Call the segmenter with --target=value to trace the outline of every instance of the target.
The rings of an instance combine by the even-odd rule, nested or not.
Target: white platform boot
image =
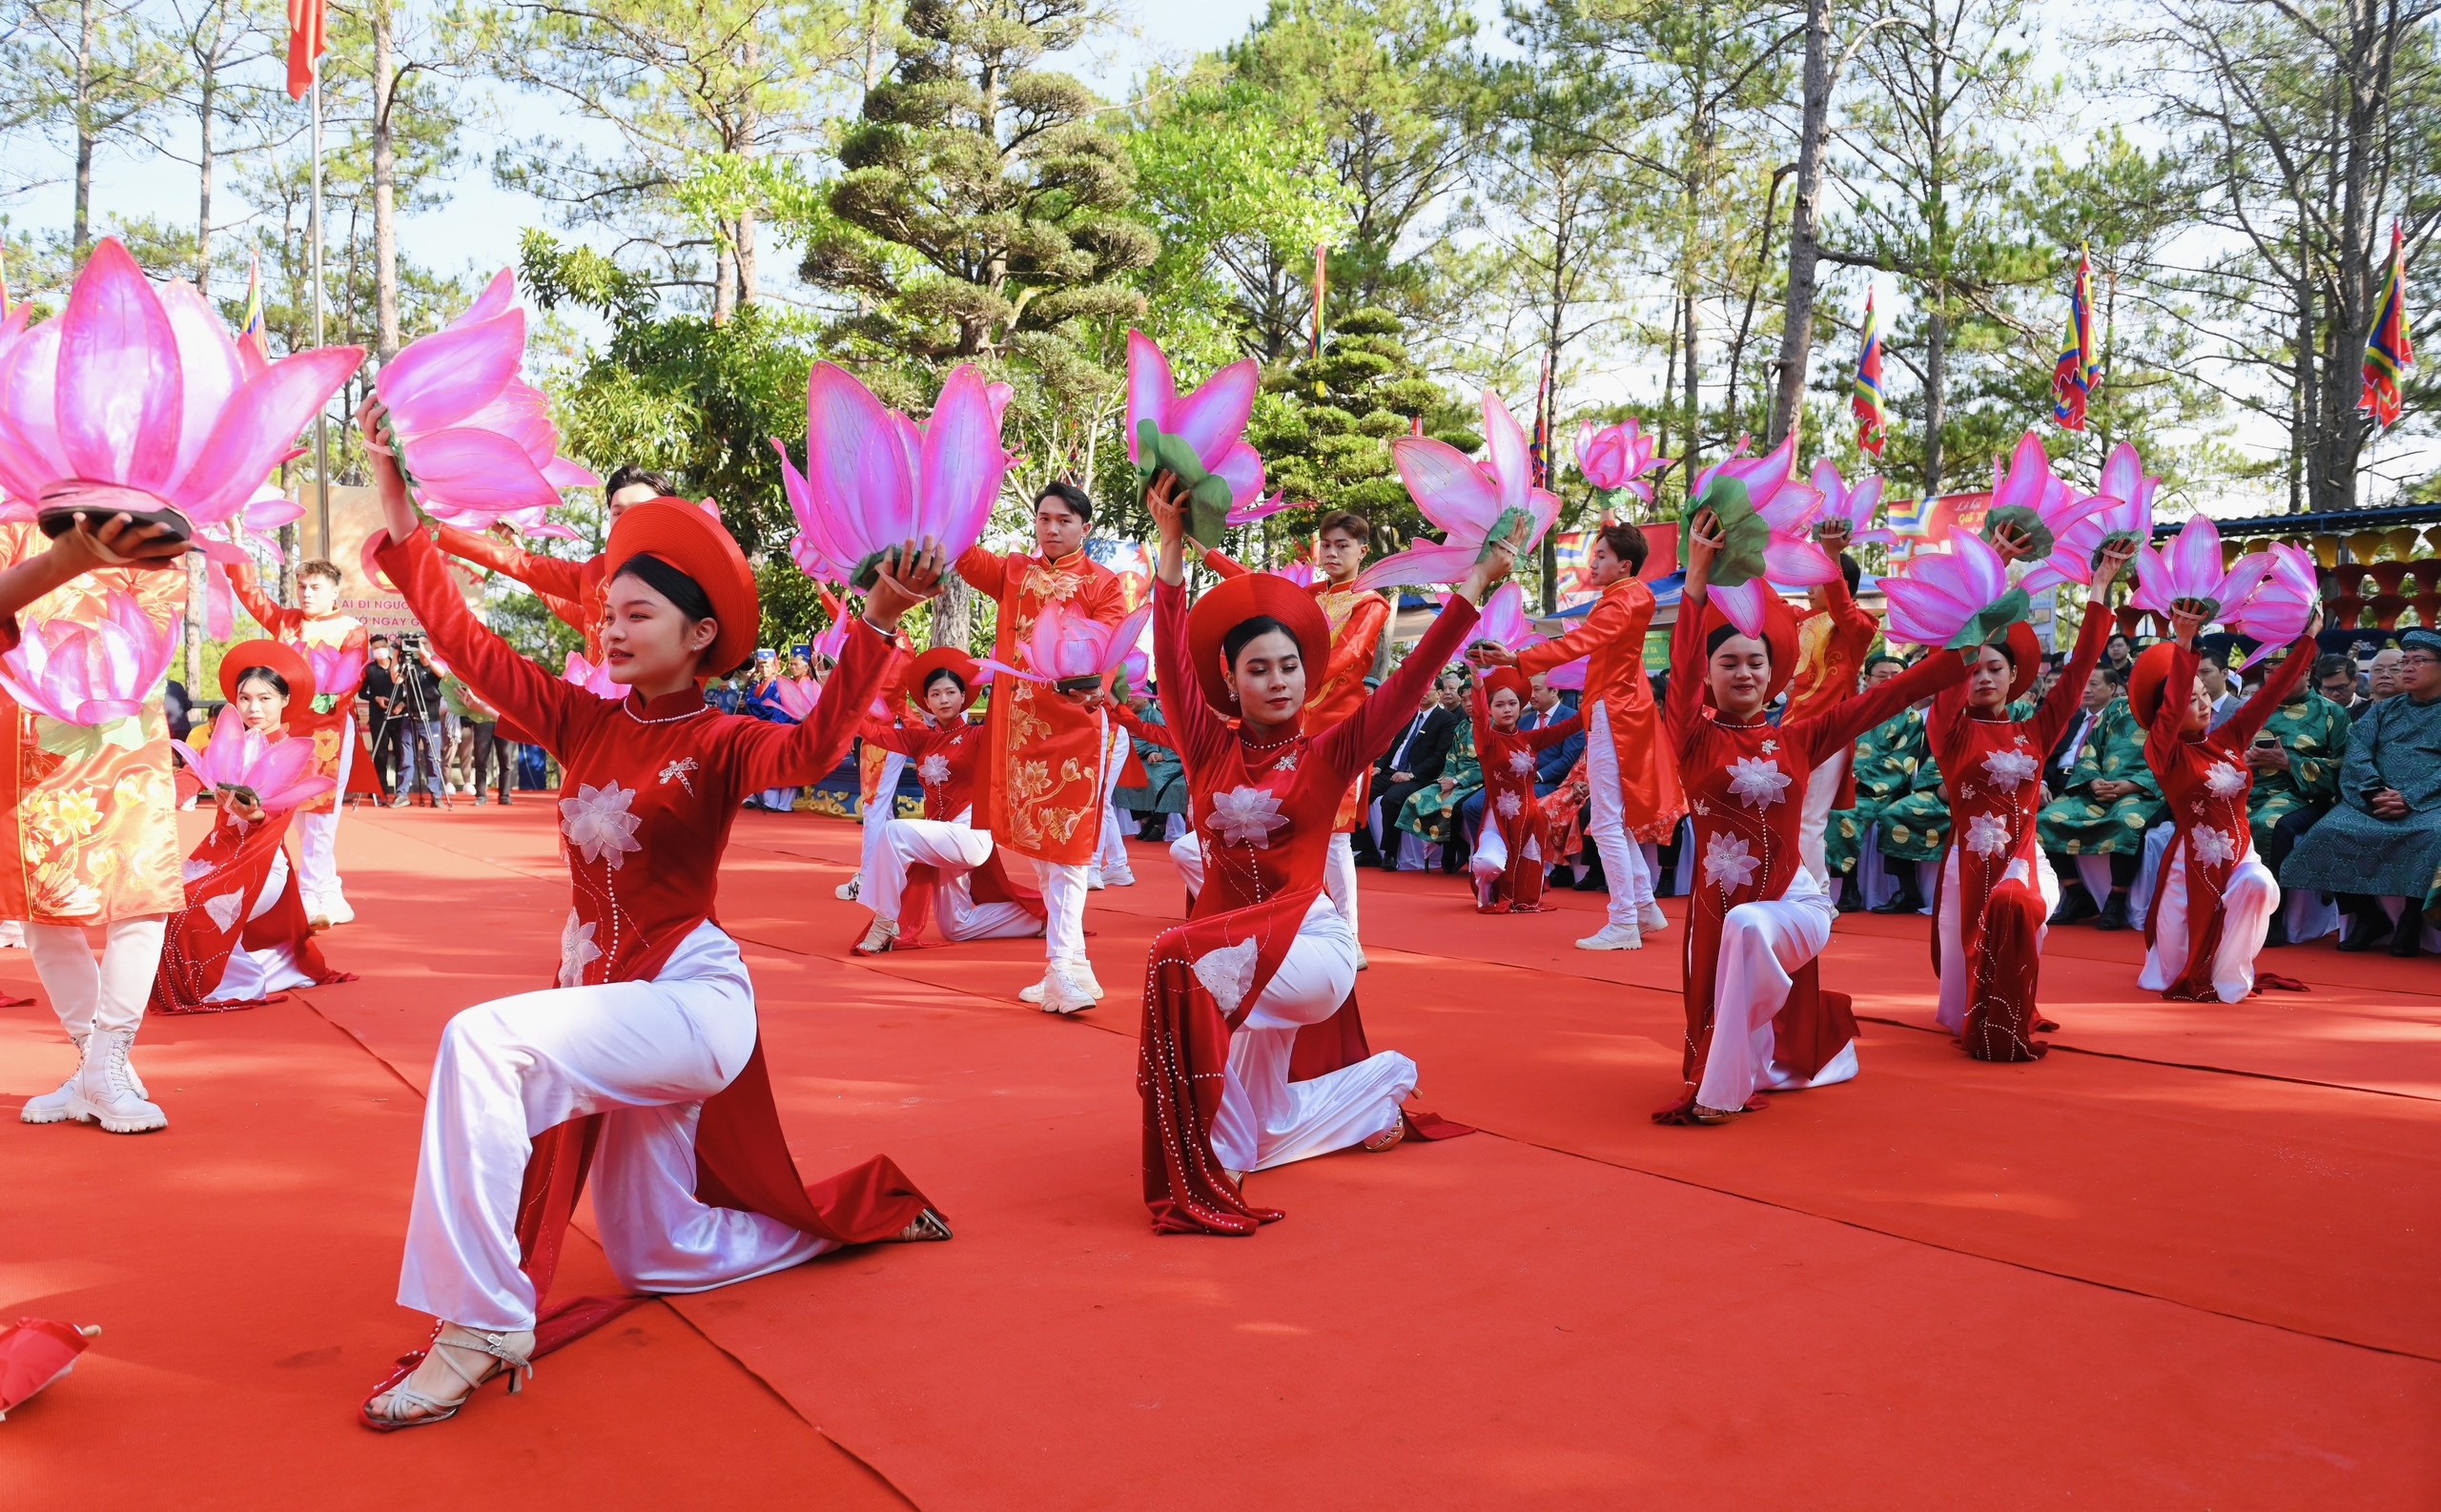
[[[21,1121],[31,1124],[44,1124],[67,1121],[73,1117],[72,1103],[73,1093],[82,1070],[82,1061],[89,1036],[77,1034],[71,1039],[79,1055],[80,1065],[54,1092],[31,1098],[21,1108]],[[137,1097],[149,1097],[149,1093],[130,1063],[128,1073]]]
[[[76,1120],[98,1122],[105,1131],[117,1134],[137,1134],[166,1128],[166,1113],[147,1099],[129,1061],[134,1032],[95,1030],[87,1043],[79,1072],[70,1090],[69,1114]]]

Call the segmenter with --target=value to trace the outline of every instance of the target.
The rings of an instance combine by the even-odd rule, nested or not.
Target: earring
[[[1232,703],[1236,703],[1240,701],[1239,691],[1232,686],[1228,691],[1229,698]]]

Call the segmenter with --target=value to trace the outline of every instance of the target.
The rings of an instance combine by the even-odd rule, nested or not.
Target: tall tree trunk
[[[1948,380],[1947,366],[1949,333],[1942,292],[1937,284],[1933,292],[1935,303],[1926,319],[1926,356],[1924,371],[1925,421],[1923,499],[1928,501],[1938,496],[1943,480],[1942,429],[1945,421]]]
[[[2292,346],[2292,415],[2288,461],[2289,513],[2301,513],[2311,507],[2310,468],[2310,430],[2315,413],[2313,398],[2313,340],[2314,304],[2312,283],[2301,268],[2293,282],[2297,321]]]
[[[81,263],[89,248],[92,169],[96,141],[96,130],[92,73],[92,35],[97,20],[98,0],[80,0],[73,90],[75,138],[73,199],[72,216],[72,248],[75,260]]]
[[[1832,93],[1829,25],[1830,0],[1808,0],[1796,192],[1793,209],[1782,337],[1776,364],[1776,382],[1768,428],[1769,444],[1777,446],[1801,412],[1809,371],[1814,329],[1819,241],[1819,217]]]
[[[372,181],[376,277],[377,358],[385,366],[400,347],[395,200],[396,168],[393,119],[397,84],[395,62],[395,16],[388,0],[377,0],[373,11],[374,62],[373,66]]]
[[[973,590],[956,574],[952,574],[943,581],[941,593],[933,602],[931,637],[933,647],[954,646],[963,649],[971,649],[971,610],[974,596]]]

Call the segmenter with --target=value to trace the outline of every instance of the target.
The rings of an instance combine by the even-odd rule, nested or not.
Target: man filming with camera
[[[449,805],[445,779],[442,775],[443,722],[446,709],[440,672],[432,664],[425,638],[418,632],[400,637],[382,702],[386,716],[384,732],[395,745],[398,761],[398,777],[390,807]]]

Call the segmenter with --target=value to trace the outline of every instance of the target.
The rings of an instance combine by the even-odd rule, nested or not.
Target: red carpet
[[[1554,915],[1480,919],[1441,877],[1365,875],[1364,1005],[1377,1042],[1417,1056],[1429,1104],[1486,1134],[1264,1174],[1255,1190],[1290,1216],[1252,1240],[1155,1239],[1138,1199],[1134,1034],[1144,948],[1180,896],[1158,847],[1136,847],[1140,886],[1095,895],[1093,955],[1110,1000],[1079,1022],[1052,1021],[1014,1000],[1040,971],[1037,941],[844,958],[864,911],[831,897],[854,862],[854,831],[815,818],[741,818],[723,907],[755,971],[776,1084],[801,1166],[817,1173],[886,1149],[951,1213],[956,1243],[849,1254],[722,1292],[645,1308],[545,1364],[520,1400],[486,1391],[459,1423],[384,1439],[352,1425],[353,1403],[420,1330],[391,1300],[424,1078],[441,1024],[469,1002],[543,983],[566,907],[547,804],[511,809],[353,816],[341,841],[360,921],[326,941],[334,963],[366,978],[250,1014],[149,1023],[137,1056],[174,1125],[147,1138],[0,1124],[0,1308],[105,1325],[75,1375],[0,1425],[0,1477],[31,1505],[140,1496],[164,1506],[402,1506],[500,1485],[550,1505],[679,1507],[768,1489],[796,1505],[983,1507],[1633,1507],[1673,1500],[1799,1507],[2441,1506],[2441,1320],[2431,1240],[2441,1158],[2441,966],[2303,949],[2271,959],[2316,989],[2225,1009],[2148,1002],[2133,991],[2135,937],[2058,930],[2044,960],[2061,1052],[2033,1067],[1977,1066],[1933,1032],[1921,921],[1846,917],[1826,971],[1870,1014],[1864,1075],[1722,1130],[1656,1130],[1644,1116],[1675,1084],[1677,929],[1638,955],[1575,952],[1599,900],[1564,893]],[[56,1081],[68,1059],[46,1008],[0,1015],[0,1116]],[[29,963],[8,952],[0,986],[30,990]]]

